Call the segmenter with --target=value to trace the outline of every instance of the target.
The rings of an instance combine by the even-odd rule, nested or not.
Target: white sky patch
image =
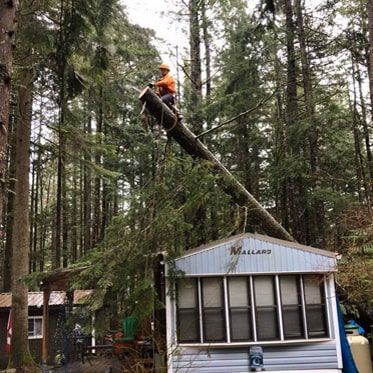
[[[127,8],[128,14],[130,21],[145,28],[153,29],[160,40],[154,43],[163,58],[164,62],[169,63],[173,69],[176,69],[176,51],[178,46],[179,56],[186,53],[186,49],[188,44],[188,33],[185,29],[187,26],[186,22],[178,20],[176,14],[177,8],[174,0],[122,0],[122,4]]]

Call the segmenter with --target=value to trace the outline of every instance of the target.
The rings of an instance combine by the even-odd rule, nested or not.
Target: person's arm
[[[154,85],[158,87],[167,88],[168,84],[167,83],[167,78],[165,77],[160,80],[154,83]]]

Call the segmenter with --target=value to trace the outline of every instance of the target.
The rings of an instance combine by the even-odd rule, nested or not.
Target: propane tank
[[[358,327],[346,325],[345,329],[347,337],[355,363],[359,373],[372,373],[372,365],[371,361],[369,343],[368,339],[358,333]]]

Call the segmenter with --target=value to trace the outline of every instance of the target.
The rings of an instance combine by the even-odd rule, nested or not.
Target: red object
[[[12,321],[13,323],[12,316],[12,312],[10,309],[9,314],[7,326],[6,344],[5,349],[7,354],[9,354],[11,350],[11,346],[12,328]]]

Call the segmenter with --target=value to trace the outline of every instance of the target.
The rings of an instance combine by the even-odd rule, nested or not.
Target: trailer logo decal
[[[234,246],[230,248],[230,255],[270,255],[272,252],[272,250],[268,249],[250,249],[246,250],[241,248],[243,247],[241,247]]]

